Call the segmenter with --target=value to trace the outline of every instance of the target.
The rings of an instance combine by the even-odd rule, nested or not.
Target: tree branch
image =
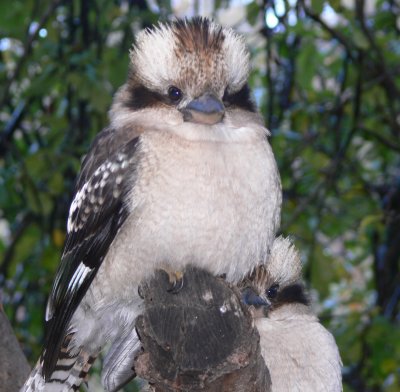
[[[184,276],[183,288],[177,293],[168,292],[169,284],[167,276],[164,271],[158,271],[152,279],[144,284],[141,288],[145,304],[145,313],[138,318],[136,327],[144,349],[135,362],[135,369],[138,376],[149,381],[156,392],[194,391],[199,392],[237,392],[241,391],[253,392],[270,391],[270,379],[268,370],[260,353],[259,336],[249,312],[240,299],[240,293],[221,278],[216,278],[206,271],[193,267],[187,267]]]
[[[45,27],[44,26],[52,15],[54,11],[64,0],[56,0],[51,3],[45,11],[38,23],[37,27],[32,33],[28,35],[24,45],[23,53],[16,65],[13,73],[8,79],[5,84],[3,97],[0,103],[0,107],[4,106],[8,100],[9,95],[9,91],[13,81],[17,80],[20,72],[32,49],[33,44],[36,39],[41,28]]]
[[[395,142],[394,138],[393,140],[386,138],[377,132],[374,131],[365,127],[366,126],[361,126],[360,129],[363,133],[372,137],[375,139],[384,146],[394,151],[400,152],[400,143],[396,142]]]
[[[302,7],[306,15],[316,22],[326,31],[332,36],[332,38],[337,40],[345,49],[349,58],[354,61],[354,46],[342,33],[335,29],[329,26],[318,14],[313,12],[311,9],[306,6],[304,0],[301,0],[299,3]]]

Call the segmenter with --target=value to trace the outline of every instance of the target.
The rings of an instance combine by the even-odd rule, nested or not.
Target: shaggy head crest
[[[270,256],[266,264],[261,265],[255,269],[248,279],[257,290],[258,293],[264,293],[265,289],[273,285],[279,285],[280,289],[301,283],[301,276],[302,264],[297,250],[290,240],[281,236],[275,239],[271,248]]]
[[[212,86],[216,93],[223,94],[225,89],[229,93],[233,93],[241,89],[246,82],[249,72],[249,55],[242,38],[229,28],[224,28],[205,18],[195,18],[191,20],[179,20],[168,23],[160,23],[154,27],[143,31],[139,33],[136,44],[130,52],[133,78],[152,91],[164,92],[168,86],[173,85],[186,90],[190,95],[198,96],[206,89]]]
[[[269,273],[271,279],[279,283],[283,286],[286,286],[301,280],[301,272],[302,266],[299,254],[292,242],[287,238],[281,237],[276,238],[272,246],[270,258],[267,267],[268,275]]]

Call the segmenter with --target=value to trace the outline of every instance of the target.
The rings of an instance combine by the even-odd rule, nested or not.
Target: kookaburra
[[[76,390],[96,357],[105,346],[110,347],[104,362],[102,380],[106,391],[115,391],[133,376],[133,359],[140,347],[135,330],[135,319],[141,312],[142,301],[138,294],[139,283],[160,268],[170,271],[181,271],[187,263],[192,263],[217,275],[224,274],[229,282],[238,282],[259,263],[267,262],[271,245],[280,222],[281,192],[280,179],[273,153],[267,139],[268,132],[251,98],[247,80],[249,73],[249,55],[242,38],[229,29],[202,18],[159,24],[140,33],[130,56],[130,69],[127,82],[117,91],[110,113],[110,125],[98,134],[82,164],[68,218],[66,243],[47,306],[45,344],[42,355],[23,390],[28,391],[65,391]]]
[[[272,384],[271,392],[305,391],[310,392],[342,392],[341,369],[342,365],[339,352],[333,336],[319,323],[318,319],[311,309],[301,278],[301,262],[297,251],[288,238],[278,237],[274,242],[271,249],[271,255],[267,264],[256,269],[250,277],[240,284],[246,287],[244,291],[244,301],[252,305],[252,312],[255,318],[255,324],[260,335],[261,353],[269,370]]]

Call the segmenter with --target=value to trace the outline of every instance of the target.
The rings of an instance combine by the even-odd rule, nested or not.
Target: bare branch
[[[167,276],[163,271],[157,272],[154,278],[142,286],[141,290],[145,303],[145,314],[139,317],[136,325],[144,350],[135,363],[137,374],[151,383],[157,392],[176,392],[180,391],[213,392],[266,392],[270,390],[270,376],[260,352],[259,335],[253,324],[252,316],[240,299],[240,294],[221,278],[217,278],[205,271],[194,267],[187,267],[184,277],[183,288],[176,294],[168,292],[169,284]]]
[[[0,103],[0,107],[3,107],[7,101],[9,96],[9,91],[13,81],[17,79],[22,68],[29,55],[31,52],[33,44],[37,37],[39,32],[47,22],[49,18],[53,13],[54,11],[64,0],[56,0],[51,3],[42,16],[38,23],[37,27],[32,33],[28,35],[24,45],[23,53],[16,65],[15,69],[12,75],[8,79],[4,87],[4,92],[3,97]]]
[[[378,142],[387,147],[395,151],[400,152],[400,144],[390,140],[386,138],[380,134],[372,130],[365,127],[360,127],[361,131],[377,140]]]
[[[353,55],[354,47],[348,39],[338,31],[327,24],[318,14],[314,12],[304,4],[304,0],[300,0],[299,3],[303,8],[306,15],[316,22],[325,30],[335,39],[342,44],[346,51],[348,56],[353,60],[355,60]]]

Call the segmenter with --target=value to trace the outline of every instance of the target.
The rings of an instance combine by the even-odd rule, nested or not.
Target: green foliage
[[[392,2],[297,1],[265,2],[277,15],[277,24],[272,30],[265,21],[265,9],[257,2],[250,2],[243,8],[252,37],[251,51],[255,66],[250,79],[267,124],[272,133],[271,141],[280,169],[284,192],[282,231],[293,237],[303,256],[305,277],[317,297],[318,310],[325,325],[335,334],[344,363],[345,391],[394,391],[400,389],[399,280],[399,244],[400,152],[400,83],[399,6]],[[112,2],[104,0],[62,2],[47,0],[17,0],[0,5],[0,123],[0,274],[1,300],[32,363],[37,358],[41,345],[45,301],[58,263],[65,235],[65,222],[81,157],[95,135],[107,122],[107,112],[114,92],[124,82],[127,72],[129,50],[138,29],[171,14],[171,2],[160,2],[159,11],[150,11],[145,2]],[[231,6],[230,1],[219,1],[218,6],[223,13]]]
[[[348,9],[334,2],[311,1],[310,8],[299,1],[300,8],[287,8],[278,28],[267,33],[271,42],[267,62],[271,83],[266,86],[264,112],[273,133],[272,143],[279,163],[284,189],[283,231],[295,237],[297,244],[304,254],[306,276],[311,286],[318,291],[321,305],[321,316],[326,325],[335,333],[343,358],[346,390],[365,391],[391,391],[400,388],[398,347],[400,342],[398,332],[399,298],[396,293],[399,289],[399,253],[390,237],[399,232],[398,222],[400,214],[398,206],[400,129],[397,115],[400,109],[398,89],[399,77],[395,63],[399,61],[399,53],[389,49],[398,33],[392,13],[388,12],[388,3],[381,1],[373,12],[362,8],[362,2],[357,2],[356,9]],[[288,22],[290,13],[296,16],[296,23],[292,25]]]

